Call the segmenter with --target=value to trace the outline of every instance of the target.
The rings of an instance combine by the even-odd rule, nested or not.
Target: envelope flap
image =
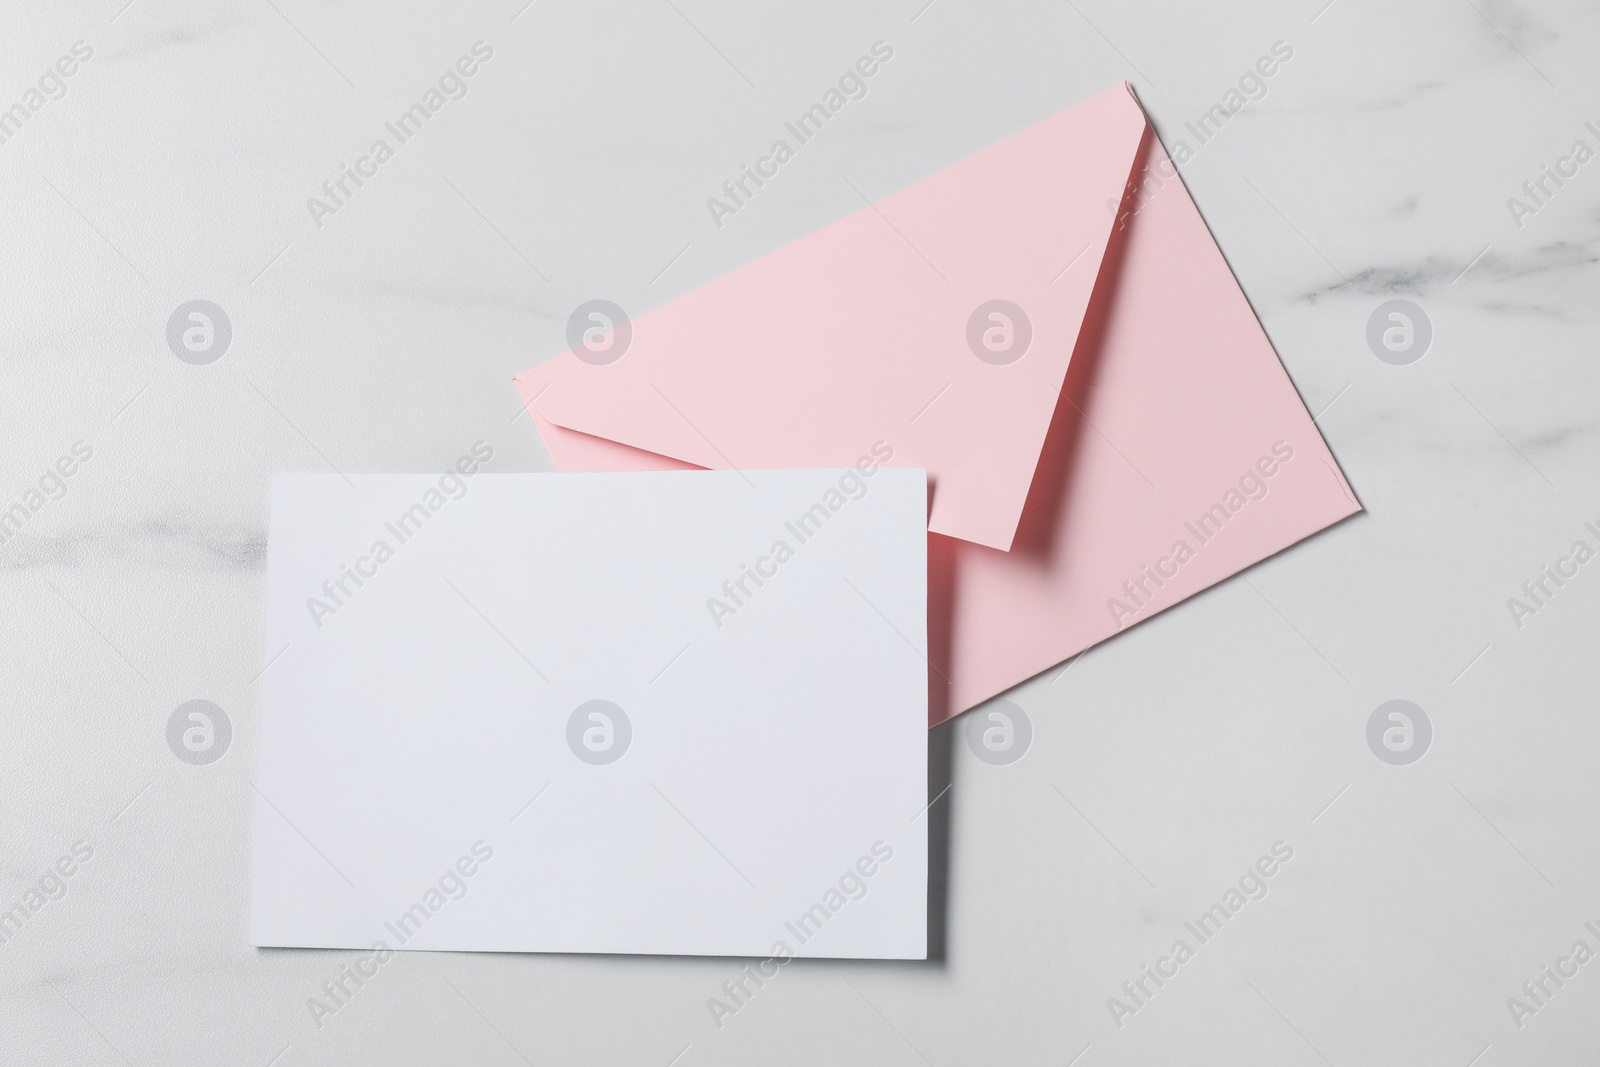
[[[851,465],[869,456],[896,465],[926,466],[934,486],[930,530],[995,548],[1009,549],[1059,393],[1147,122],[1125,86],[1117,86],[614,330],[602,317],[587,343],[518,378],[519,386],[548,422],[709,468]]]

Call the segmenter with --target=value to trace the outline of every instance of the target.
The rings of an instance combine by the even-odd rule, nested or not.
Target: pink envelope
[[[931,725],[958,714],[1361,509],[1161,145],[1126,86],[1118,86],[636,321],[633,345],[617,363],[596,367],[567,353],[515,379],[553,461],[563,470],[629,470],[689,467],[849,465],[878,440],[896,440],[891,463],[929,466],[935,517],[946,488],[958,488],[942,527],[971,537],[930,536],[929,646]],[[862,305],[848,301],[837,319],[838,275],[862,249],[866,225],[915,203],[925,187],[946,214],[996,221],[995,203],[1007,205],[1014,228],[989,235],[1008,254],[1032,248],[1033,220],[1102,217],[1114,222],[1096,260],[1084,257],[1059,280],[1095,268],[1091,296],[1083,308],[1064,384],[1054,387],[1042,371],[1029,382],[1051,415],[1038,448],[1010,422],[1009,393],[970,386],[954,352],[931,353],[919,323],[901,322],[901,344],[884,335],[852,365],[796,347],[788,330],[802,328],[809,347],[849,334]],[[845,394],[858,382],[929,381],[919,370],[935,358],[973,393],[941,397],[915,426],[951,399],[970,401],[914,438],[822,417],[838,436],[808,430],[816,397]],[[971,511],[1000,505],[975,487],[985,463],[1031,473],[1012,536]],[[1015,301],[1052,331],[1076,305],[1075,289],[1044,289]],[[1132,177],[1114,191],[1115,217],[1097,186],[1083,180],[1087,155]],[[630,364],[653,315],[680,340]],[[1004,443],[961,463],[975,420]],[[664,380],[683,412],[666,409],[648,386]],[[1121,128],[1130,114],[1137,127],[1131,140],[1104,134],[1105,123]],[[1038,396],[1016,402],[1019,420],[1039,408]],[[784,287],[758,294],[756,280],[782,277]],[[955,171],[984,177],[983,183],[944,182]],[[790,429],[805,433],[806,448],[781,443]],[[1010,371],[1031,362],[1033,347],[1013,364],[980,367]],[[697,345],[689,340],[696,316],[704,316]],[[784,359],[762,361],[763,341]],[[917,315],[917,300],[891,305]],[[761,300],[762,315],[747,317],[753,299]],[[730,432],[762,424],[760,434]]]

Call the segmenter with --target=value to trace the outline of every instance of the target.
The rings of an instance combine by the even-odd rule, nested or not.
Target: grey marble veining
[[[215,524],[191,524],[149,519],[135,525],[122,524],[102,526],[48,537],[33,537],[23,533],[8,541],[0,565],[8,569],[43,568],[81,569],[126,567],[199,572],[216,570],[264,572],[266,541],[265,529],[246,529]]]

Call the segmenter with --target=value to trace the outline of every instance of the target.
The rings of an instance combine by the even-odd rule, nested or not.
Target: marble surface
[[[1600,737],[1600,562],[1581,566],[1530,615],[1507,606],[1581,540],[1600,547],[1600,384],[1595,367],[1600,161],[1575,162],[1575,141],[1600,150],[1600,8],[1570,1],[1112,3],[713,4],[707,0],[420,4],[109,0],[9,7],[0,41],[0,107],[40,97],[0,150],[1,504],[42,492],[42,506],[0,549],[0,694],[7,773],[0,777],[0,906],[43,886],[53,898],[0,945],[0,1059],[16,1064],[693,1063],[1422,1064],[1455,1067],[1592,1062],[1600,1052],[1600,962],[1571,959],[1575,941],[1600,952]],[[549,469],[508,379],[559,348],[570,309],[596,296],[642,311],[848,212],[903,185],[1124,78],[1133,82],[1170,147],[1189,141],[1184,177],[1367,511],[1009,694],[1034,721],[1032,750],[1008,767],[977,761],[957,723],[936,731],[934,834],[942,843],[937,959],[917,964],[797,963],[716,1026],[707,1008],[740,960],[402,954],[318,1025],[307,1006],[349,955],[244,945],[259,682],[267,476],[274,470],[437,471],[482,438],[502,471]],[[745,207],[716,227],[704,202],[879,39],[895,51],[869,88]],[[327,214],[306,206],[478,40],[493,51],[438,114]],[[1414,701],[1433,726],[1424,758],[1392,766],[1368,748],[1367,720],[1389,699]],[[175,759],[166,731],[175,707],[213,700],[233,724],[228,751],[206,766]],[[1433,334],[1421,360],[1393,366],[1367,344],[1368,318],[1393,298],[1420,306]],[[226,311],[232,342],[206,366],[175,359],[167,320],[196,298]],[[1293,853],[1220,933],[1202,943],[1185,930],[1279,842]],[[1186,131],[1279,41],[1293,54],[1206,144]],[[1145,964],[1177,971],[1132,999]],[[1578,972],[1533,992],[1546,964]],[[1530,198],[1547,165],[1570,174]],[[1193,958],[1161,964],[1179,938]]]

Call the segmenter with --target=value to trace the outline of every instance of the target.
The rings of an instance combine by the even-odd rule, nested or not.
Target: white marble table
[[[677,1063],[1428,1064],[1591,1063],[1600,1053],[1600,962],[1572,958],[1575,941],[1600,952],[1599,563],[1576,563],[1573,542],[1600,548],[1596,350],[1600,161],[1577,162],[1575,141],[1600,151],[1600,10],[1570,1],[1112,3],[793,4],[777,11],[705,0],[417,4],[105,2],[9,6],[0,43],[0,133],[0,359],[0,508],[23,503],[27,521],[0,546],[3,877],[0,906],[43,900],[0,944],[0,1061],[19,1064]],[[596,296],[642,311],[850,211],[905,184],[1126,77],[1167,138],[1194,150],[1182,173],[1367,511],[1011,693],[1037,731],[1026,759],[994,767],[972,757],[958,724],[935,732],[947,792],[931,811],[940,854],[938,959],[913,965],[798,963],[715,1026],[707,1007],[740,960],[403,954],[316,1024],[308,1007],[348,955],[245,946],[268,473],[277,470],[437,471],[482,438],[502,471],[549,469],[508,378],[560,349],[568,311]],[[851,105],[736,213],[714,221],[705,201],[878,40],[894,54]],[[1368,717],[1389,699],[1413,700],[1433,726],[1425,758],[1393,766],[1368,749]],[[1394,298],[1420,306],[1433,334],[1423,359],[1395,366],[1368,347],[1368,317]],[[1179,964],[1168,948],[1280,841],[1269,889]],[[222,759],[195,766],[168,748],[168,718],[195,698],[223,708],[233,732]],[[464,90],[379,163],[369,151],[384,130],[480,40]],[[232,325],[221,359],[176,359],[166,324],[189,300],[213,301]],[[1187,129],[1279,43],[1292,54],[1205,143]],[[1570,574],[1529,602],[1546,565]]]

